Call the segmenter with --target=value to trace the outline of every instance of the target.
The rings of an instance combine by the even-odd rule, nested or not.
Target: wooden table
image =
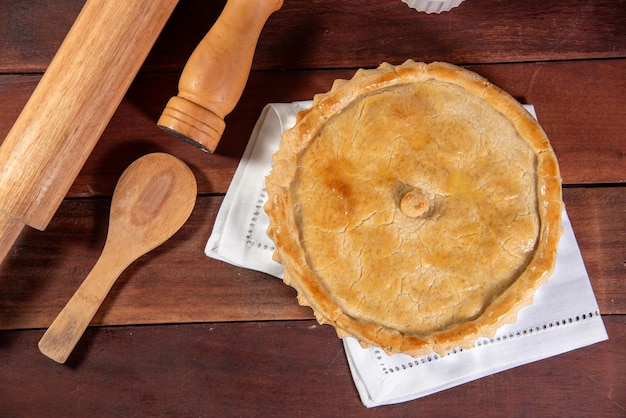
[[[154,124],[169,97],[175,93],[179,74],[193,49],[218,16],[225,1],[181,0],[141,71],[47,230],[26,229],[0,268],[0,406],[3,416],[318,416],[626,416],[626,62],[626,2],[622,0],[558,0],[547,2],[468,0],[448,14],[428,15],[412,11],[399,0],[358,1],[350,0],[286,0],[282,9],[271,16],[260,38],[250,80],[238,106],[228,118],[226,132],[215,154],[208,155],[160,131]],[[357,67],[375,67],[384,60],[397,65],[407,59],[458,63],[486,77],[523,102],[533,104],[561,162],[564,198],[610,338],[605,342],[488,377],[408,403],[367,410],[361,403],[351,378],[341,342],[331,327],[317,325],[309,309],[297,305],[294,291],[275,278],[210,259],[202,253],[216,215],[259,113],[266,103],[304,100],[329,89],[334,79],[351,77]],[[175,237],[125,270],[66,365],[56,364],[39,353],[36,342],[90,270],[104,245],[111,192],[122,170],[135,159],[151,151],[169,152],[187,162],[198,178],[199,198],[190,220]],[[7,0],[0,3],[0,137],[4,138],[83,5],[83,0]]]

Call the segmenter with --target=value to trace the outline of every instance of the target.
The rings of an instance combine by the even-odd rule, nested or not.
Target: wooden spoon
[[[154,153],[145,156],[132,163],[123,173],[115,189],[112,200],[108,234],[102,254],[90,273],[43,336],[38,345],[41,352],[56,362],[64,363],[96,313],[118,276],[136,259],[160,245],[172,236],[187,220],[195,204],[197,189],[195,178],[190,169],[181,161],[170,155],[162,153]]]

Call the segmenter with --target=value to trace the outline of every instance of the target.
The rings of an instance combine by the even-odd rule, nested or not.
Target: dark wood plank
[[[505,2],[494,0],[470,0],[450,12],[437,15],[416,13],[401,2],[393,0],[368,2],[366,7],[359,1],[343,1],[338,4],[331,0],[312,2],[301,0],[285,2],[285,6],[269,23],[256,58],[258,68],[343,68],[353,66],[356,62],[360,67],[376,66],[383,60],[398,64],[408,57],[423,61],[437,60],[463,64],[623,57],[626,46],[626,29],[623,24],[626,19],[625,1],[551,1],[548,6],[541,2]]]
[[[14,73],[31,72],[43,72],[58,49],[84,4],[85,0],[56,2],[43,0],[31,0],[21,1],[5,1],[0,9],[0,38],[2,42],[0,49],[0,72]]]
[[[472,0],[448,13],[433,15],[415,12],[398,0],[368,2],[367,6],[356,0],[333,1],[290,0],[268,20],[260,39],[253,67],[258,70],[277,69],[334,68],[375,66],[384,61],[398,63],[408,58],[427,61],[437,60],[463,64],[623,57],[626,52],[626,4],[623,0],[560,0],[548,2],[506,2],[495,0]],[[0,53],[0,72],[41,72],[46,68],[78,13],[85,0],[10,0],[0,10],[0,39],[4,40]],[[225,1],[181,0],[146,63],[144,70],[180,70],[197,44],[215,21]]]
[[[86,0],[5,0],[0,10],[0,37],[3,41],[0,51],[0,72],[13,73],[22,73],[43,72],[48,66],[79,13]],[[180,71],[196,46],[211,27],[221,12],[226,0],[205,1],[201,0],[182,0],[174,11],[148,59],[144,69],[148,71],[155,70]]]
[[[123,273],[94,319],[93,324],[131,324],[312,318],[312,310],[297,305],[294,291],[275,278],[208,258],[203,252],[222,198],[218,197],[201,197],[187,224],[170,240],[132,265]],[[94,265],[103,247],[106,231],[109,201],[105,199],[79,199],[65,201],[46,232],[27,229],[0,268],[0,329],[37,328],[49,325]],[[581,189],[565,189],[565,200],[602,313],[611,314],[626,314],[626,288],[624,284],[624,255],[626,251],[626,195],[623,188],[585,188]]]
[[[0,268],[0,330],[0,350],[0,408],[3,416],[367,416],[626,416],[626,288],[623,280],[626,272],[626,161],[626,103],[621,92],[626,90],[626,0],[557,0],[550,2],[515,2],[496,0],[469,0],[454,11],[437,16],[413,12],[398,0],[369,2],[321,0],[285,0],[285,6],[271,17],[261,35],[250,80],[239,106],[227,119],[227,129],[216,154],[208,155],[161,132],[154,124],[168,98],[175,93],[179,74],[193,49],[215,21],[226,0],[181,0],[123,102],[46,232],[27,229]],[[351,77],[357,67],[374,67],[384,61],[398,64],[409,58],[424,61],[440,60],[468,66],[526,103],[533,103],[557,153],[566,185],[564,198],[611,340],[492,376],[412,402],[369,410],[360,405],[340,342],[331,326],[317,326],[310,310],[297,305],[294,291],[274,278],[207,258],[202,252],[219,207],[259,113],[266,103],[304,100],[329,89],[334,79]],[[118,281],[67,365],[59,365],[39,354],[36,345],[43,332],[94,265],[104,244],[110,196],[121,171],[133,160],[150,151],[170,152],[190,164],[198,180],[201,196],[189,221],[175,237],[131,266]],[[6,0],[0,6],[0,138],[4,138],[86,0]]]
[[[200,193],[224,193],[228,187],[253,127],[263,105],[257,102],[251,105],[256,114],[244,113],[245,120],[240,125],[233,123],[236,127],[234,136],[230,129],[223,139],[224,145],[217,154],[210,155],[167,134],[157,127],[156,123],[168,99],[177,92],[178,75],[170,74],[147,74],[134,82],[83,168],[69,192],[70,197],[110,196],[121,173],[130,163],[140,156],[150,152],[167,152],[185,160],[195,173]],[[0,138],[5,138],[40,79],[40,75],[6,75],[0,77],[0,126]],[[235,122],[239,122],[243,116],[233,116]]]
[[[168,152],[185,160],[193,168],[198,180],[200,193],[224,193],[229,185],[254,125],[264,105],[271,102],[285,102],[310,99],[316,94],[328,90],[336,78],[352,78],[354,69],[329,71],[257,72],[252,74],[241,101],[232,114],[226,117],[226,131],[215,154],[209,155],[166,134],[156,127],[156,121],[169,97],[176,93],[177,74],[143,74],[135,81],[68,194],[73,197],[110,196],[119,175],[130,162],[147,152],[158,151]],[[523,102],[535,104],[540,121],[550,138],[558,156],[564,182],[570,184],[626,182],[626,104],[620,92],[626,91],[626,59],[613,60],[469,66]],[[5,75],[0,77],[0,138],[4,138],[39,80],[39,76]]]
[[[626,310],[626,256],[626,187],[618,188],[568,188],[564,190],[564,199],[581,252],[597,298],[601,306],[601,312],[607,314],[624,314]],[[612,218],[612,222],[605,221]]]
[[[211,231],[222,197],[205,197],[199,199],[189,220],[174,237],[133,264],[121,275],[93,320],[92,324],[130,324],[308,318],[313,317],[310,309],[298,306],[294,291],[279,280],[253,271],[234,267],[204,255],[204,247]],[[101,253],[107,230],[109,201],[104,199],[78,199],[64,202],[58,214],[45,233],[30,228],[24,232],[0,268],[0,329],[6,329],[47,327],[66,303],[92,268]]]
[[[603,317],[610,337],[608,341],[480,379],[421,399],[401,404],[368,409],[361,404],[351,378],[342,345],[330,326],[317,326],[314,321],[204,324],[132,327],[90,328],[78,345],[67,365],[56,364],[39,353],[36,344],[44,331],[0,332],[0,362],[11,367],[0,367],[0,406],[5,416],[187,416],[210,417],[244,416],[335,417],[468,416],[494,417],[511,416],[623,417],[626,404],[626,323],[624,315]]]

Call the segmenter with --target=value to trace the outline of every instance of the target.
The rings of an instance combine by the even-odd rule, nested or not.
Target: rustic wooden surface
[[[414,13],[399,0],[370,2],[290,0],[270,18],[260,38],[251,76],[239,106],[226,118],[227,128],[215,155],[206,154],[161,132],[154,124],[168,98],[175,93],[180,71],[193,49],[217,17],[225,1],[181,0],[141,71],[48,228],[43,232],[27,229],[0,268],[0,372],[0,408],[5,416],[133,416],[438,416],[626,416],[626,98],[626,1],[559,0],[550,2],[510,2],[491,0],[468,0],[455,10],[438,16]],[[407,59],[458,63],[486,77],[525,103],[532,103],[558,155],[564,181],[564,199],[611,340],[495,375],[415,401],[368,410],[359,402],[340,343],[331,327],[315,325],[310,310],[297,305],[294,291],[274,278],[209,259],[202,253],[216,215],[258,115],[266,103],[308,99],[328,89],[335,78],[350,78],[357,67],[375,67],[381,62],[400,63]],[[168,242],[130,267],[119,279],[67,365],[57,365],[39,353],[36,346],[41,335],[93,266],[104,244],[111,193],[120,173],[135,159],[151,151],[166,151],[188,162],[199,183],[198,203],[187,224]],[[8,0],[0,3],[0,137],[5,137],[80,10],[84,0]]]

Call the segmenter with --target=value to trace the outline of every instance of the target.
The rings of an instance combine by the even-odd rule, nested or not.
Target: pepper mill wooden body
[[[107,125],[179,0],[88,0],[17,120],[0,147],[0,263],[4,258],[26,225],[42,230],[46,228]]]
[[[213,152],[217,146],[225,128],[224,117],[232,111],[241,96],[248,78],[259,35],[265,23],[271,14],[282,7],[283,0],[228,0],[221,15],[190,57],[181,75],[178,95],[171,98],[157,123],[164,130],[206,151]]]

